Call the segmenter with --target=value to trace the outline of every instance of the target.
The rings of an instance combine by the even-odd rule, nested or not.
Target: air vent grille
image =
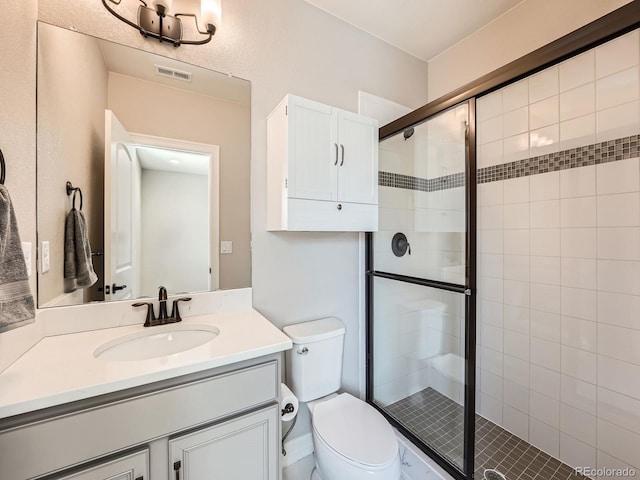
[[[163,66],[159,65],[155,65],[156,70],[156,74],[162,76],[172,78],[179,80],[190,82],[192,81],[192,73],[184,71],[177,70],[170,67]]]

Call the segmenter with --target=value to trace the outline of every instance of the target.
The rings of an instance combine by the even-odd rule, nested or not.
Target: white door
[[[339,148],[337,142],[337,124],[334,117],[335,111],[329,106],[298,97],[291,97],[288,104],[289,128],[289,153],[290,157],[288,181],[289,196],[293,198],[336,201],[337,173],[337,165],[339,153]]]
[[[57,480],[149,480],[149,449],[106,462],[98,464],[70,475],[64,475],[61,477],[56,477]]]
[[[105,110],[105,229],[105,244],[104,248],[105,260],[105,300],[119,300],[137,297],[136,245],[136,236],[140,234],[134,223],[136,215],[133,209],[137,192],[136,179],[139,175],[135,149],[129,134],[110,110]]]
[[[345,111],[338,111],[338,135],[340,150],[340,156],[338,166],[338,201],[345,202],[371,204],[377,204],[378,200],[378,121],[357,114]]]
[[[179,478],[185,480],[206,480],[213,479],[236,480],[278,480],[278,458],[279,454],[277,425],[279,421],[277,405],[253,413],[173,439],[169,441],[169,478]]]

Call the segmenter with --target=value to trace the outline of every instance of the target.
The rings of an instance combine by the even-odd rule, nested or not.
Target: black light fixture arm
[[[208,43],[216,32],[216,26],[212,24],[206,24],[206,30],[202,31],[198,23],[197,15],[190,13],[176,13],[175,16],[176,18],[183,17],[193,17],[198,33],[204,35],[208,35],[208,38],[198,41],[181,40],[181,43],[186,44],[199,45],[203,44]]]
[[[122,0],[102,0],[104,7],[113,15],[120,20],[143,33],[143,29],[138,25],[119,14],[107,4],[112,3],[119,6]],[[148,6],[144,1],[140,0],[140,4],[141,3],[146,7]]]

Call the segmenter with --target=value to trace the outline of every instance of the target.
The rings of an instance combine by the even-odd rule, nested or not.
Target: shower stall
[[[475,203],[475,137],[472,119],[476,105],[472,99],[442,111],[380,142],[379,203],[379,231],[368,236],[369,346],[372,353],[368,373],[369,399],[396,423],[408,426],[406,436],[442,457],[459,471],[473,469],[473,408],[464,408],[475,403],[475,322],[467,320],[475,318]]]
[[[379,231],[366,234],[367,304],[367,401],[383,413],[393,426],[458,480],[481,479],[495,470],[509,480],[609,479],[640,471],[640,322],[640,180],[640,9],[633,3],[505,67],[382,128],[379,147]]]

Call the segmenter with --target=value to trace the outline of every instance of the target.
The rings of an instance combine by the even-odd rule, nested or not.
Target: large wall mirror
[[[45,307],[156,296],[159,285],[165,286],[170,294],[246,287],[251,285],[250,256],[250,82],[210,70],[39,22],[38,27],[37,118],[38,142],[37,202],[39,260],[38,265],[38,307]]]

